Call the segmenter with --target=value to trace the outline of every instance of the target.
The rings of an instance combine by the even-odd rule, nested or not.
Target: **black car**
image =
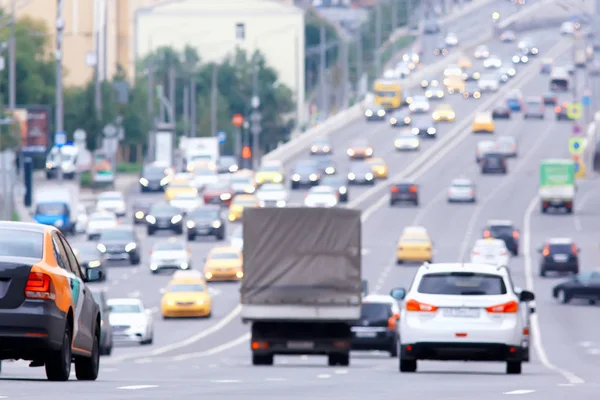
[[[311,145],[310,152],[311,155],[328,155],[333,153],[331,144],[327,138],[318,138],[313,141]]]
[[[365,117],[367,121],[381,121],[385,120],[387,114],[386,109],[382,106],[375,104],[371,104],[366,107],[364,113]]]
[[[338,194],[338,198],[339,202],[348,203],[348,193],[347,180],[343,176],[339,175],[331,175],[329,176],[324,176],[322,179],[320,184],[323,186],[328,186],[333,188],[337,190]]]
[[[494,173],[507,174],[507,163],[506,158],[503,154],[497,153],[487,153],[483,155],[480,161],[482,174]]]
[[[140,241],[133,226],[120,226],[115,228],[107,229],[101,231],[97,246],[98,250],[104,255],[104,260],[109,261],[127,260],[132,265],[138,265],[141,261],[141,256]]]
[[[465,83],[465,88],[463,92],[463,97],[466,99],[472,98],[475,99],[480,99],[481,97],[481,92],[478,86],[478,83],[474,81],[469,81]]]
[[[164,191],[171,178],[169,168],[161,163],[152,163],[144,165],[139,181],[141,192],[155,192]]]
[[[104,255],[98,248],[97,243],[91,242],[82,242],[73,247],[74,252],[77,257],[79,264],[83,267],[87,269],[91,269],[93,268],[102,271],[100,281],[106,281],[107,275],[107,269],[106,269],[103,261]]]
[[[416,205],[414,206],[419,206],[419,187],[411,182],[401,182],[390,186],[390,206],[394,206],[399,203],[408,203]]]
[[[520,234],[511,221],[505,220],[493,220],[487,222],[483,232],[483,238],[493,238],[503,240],[507,248],[513,256],[518,256],[519,252],[519,238]]]
[[[351,329],[352,334],[351,341],[351,350],[376,350],[389,352],[391,357],[397,357],[399,341],[398,322],[400,315],[400,310],[396,300],[387,296],[375,295],[367,295],[362,302],[360,319]]]
[[[110,355],[112,352],[113,344],[112,329],[109,318],[110,313],[110,309],[107,303],[106,293],[102,290],[91,290],[94,299],[98,305],[100,310],[101,324],[102,328],[101,331],[100,342],[99,347],[100,355]]]
[[[135,202],[132,207],[133,219],[133,224],[142,224],[147,223],[145,219],[151,208],[153,203],[151,202]]]
[[[549,93],[545,93],[542,97],[544,105],[556,106],[557,102],[558,102],[557,98],[558,97],[551,92],[547,92]]]
[[[166,203],[159,203],[152,206],[149,213],[146,217],[148,235],[153,235],[159,230],[167,230],[175,232],[177,234],[183,234],[184,226],[183,216],[180,209],[172,206]]]
[[[234,156],[225,156],[221,155],[217,162],[217,170],[219,174],[228,173],[233,173],[239,171],[238,159]]]
[[[373,173],[370,165],[365,162],[356,162],[350,164],[350,168],[349,172],[347,176],[349,185],[355,185],[362,184],[375,185],[375,177]]]
[[[581,299],[588,300],[589,304],[596,304],[596,302],[600,300],[600,272],[585,272],[572,277],[570,280],[560,283],[553,288],[552,295],[560,302],[564,304],[568,303],[573,299]]]
[[[569,105],[570,104],[564,103],[561,105],[557,105],[554,110],[555,111],[556,119],[557,121],[568,120],[573,120],[573,119],[569,117],[568,109]]]
[[[544,278],[548,272],[568,273],[577,274],[579,273],[579,256],[580,250],[571,239],[563,238],[557,238],[553,239],[549,239],[538,251],[541,255],[539,270],[539,275]]]
[[[510,119],[511,117],[511,111],[509,107],[505,104],[498,104],[492,111],[492,118],[495,119]]]
[[[407,109],[402,109],[393,113],[389,120],[390,125],[393,127],[401,127],[408,126],[411,124],[412,120],[410,111]]]
[[[447,44],[446,45],[445,41],[440,41],[436,46],[433,51],[433,54],[436,56],[443,55],[441,56],[446,56],[448,53],[449,52]]]
[[[413,119],[411,132],[415,135],[418,135],[427,138],[435,138],[437,134],[437,128],[435,122],[428,115],[427,117],[421,117]]]
[[[337,171],[336,164],[332,157],[327,155],[318,155],[320,156],[315,156],[310,159],[313,160],[317,163],[317,167],[322,175],[320,176],[330,175],[334,175]]]
[[[198,236],[214,236],[219,241],[223,240],[225,236],[225,226],[226,222],[222,215],[220,206],[216,205],[206,205],[190,212],[187,216],[187,220],[186,224],[187,228],[187,234],[188,240],[192,241]]]
[[[292,171],[291,182],[291,189],[297,189],[302,186],[315,186],[320,184],[321,174],[317,162],[310,160],[305,161],[300,161],[297,163]]]

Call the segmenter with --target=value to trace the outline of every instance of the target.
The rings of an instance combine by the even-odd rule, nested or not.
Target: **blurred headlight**
[[[139,183],[144,186],[148,186],[149,182],[147,179],[142,177],[142,178],[139,179]]]
[[[172,216],[171,223],[175,224],[181,221],[182,220],[182,216],[180,215],[175,215],[173,218]]]

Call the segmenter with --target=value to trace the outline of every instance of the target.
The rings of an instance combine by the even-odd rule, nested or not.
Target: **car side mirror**
[[[529,291],[524,290],[519,293],[519,300],[522,302],[529,302],[534,300],[535,298],[535,294]]]
[[[106,306],[103,310],[104,313],[110,313],[111,309],[111,307],[110,306]]]
[[[107,306],[107,310],[110,312],[112,312],[113,308],[112,306]]]
[[[103,271],[95,268],[89,268],[85,271],[86,273],[85,282],[97,282],[103,280],[104,276],[104,275]]]
[[[406,290],[403,288],[395,288],[390,291],[390,296],[397,300],[402,300],[405,298],[406,294]]]

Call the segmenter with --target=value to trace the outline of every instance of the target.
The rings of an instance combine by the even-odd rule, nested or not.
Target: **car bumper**
[[[451,195],[448,197],[448,201],[451,202],[471,202],[475,201],[475,197],[470,195]]]
[[[222,229],[223,228],[203,227],[199,227],[197,226],[193,228],[188,228],[188,235],[205,236],[217,236],[221,233]]]
[[[162,230],[179,231],[183,229],[183,225],[180,223],[176,224],[161,225],[157,224],[148,224],[148,229],[156,231]]]
[[[351,350],[374,350],[389,351],[396,344],[397,334],[395,331],[387,330],[383,330],[379,331],[353,331],[351,341]]]
[[[432,251],[408,250],[402,250],[396,252],[397,259],[400,261],[428,261],[432,259]]]
[[[385,119],[386,117],[386,115],[381,116],[375,115],[371,116],[365,116],[366,120],[369,121],[381,121]]]
[[[502,174],[507,172],[505,168],[496,168],[484,167],[486,168],[482,168],[482,173],[502,173]]]
[[[418,203],[418,198],[417,196],[411,197],[405,196],[407,197],[402,197],[398,196],[400,197],[392,197],[391,196],[390,201],[392,204],[401,203]]]
[[[171,306],[163,307],[161,311],[163,316],[168,318],[179,317],[202,317],[210,315],[211,311],[211,307],[207,304],[199,305],[193,304],[195,305],[183,306],[179,306],[175,307]]]
[[[350,185],[361,185],[372,184],[374,183],[374,179],[369,180],[362,178],[364,179],[355,178],[357,179],[350,180],[349,178],[348,183]]]
[[[21,359],[32,360],[49,350],[58,350],[62,345],[66,316],[52,301],[34,300],[26,300],[23,304],[15,309],[4,309],[0,311],[0,359]]]
[[[579,265],[577,261],[569,261],[562,263],[551,261],[546,261],[540,264],[540,269],[545,271],[562,272],[579,272]]]
[[[205,271],[204,275],[206,281],[237,281],[243,278],[243,272],[239,269],[232,269],[227,271],[219,271],[213,270],[209,271]]]
[[[501,343],[487,342],[478,342],[474,343],[468,342],[461,343],[457,342],[418,342],[401,346],[401,355],[402,359],[457,361],[526,361],[527,348],[520,345],[516,345],[512,346]]]
[[[136,254],[134,253],[121,252],[115,253],[110,253],[106,252],[105,254],[104,252],[104,259],[107,261],[119,261],[128,260],[136,258]]]
[[[112,335],[113,343],[140,343],[147,339],[145,331],[130,331],[122,332],[113,330]]]

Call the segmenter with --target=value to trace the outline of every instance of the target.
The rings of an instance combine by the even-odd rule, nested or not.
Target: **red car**
[[[232,189],[228,183],[218,182],[220,183],[207,184],[202,192],[202,195],[206,204],[212,204],[225,205],[229,206],[233,197],[235,193]]]

